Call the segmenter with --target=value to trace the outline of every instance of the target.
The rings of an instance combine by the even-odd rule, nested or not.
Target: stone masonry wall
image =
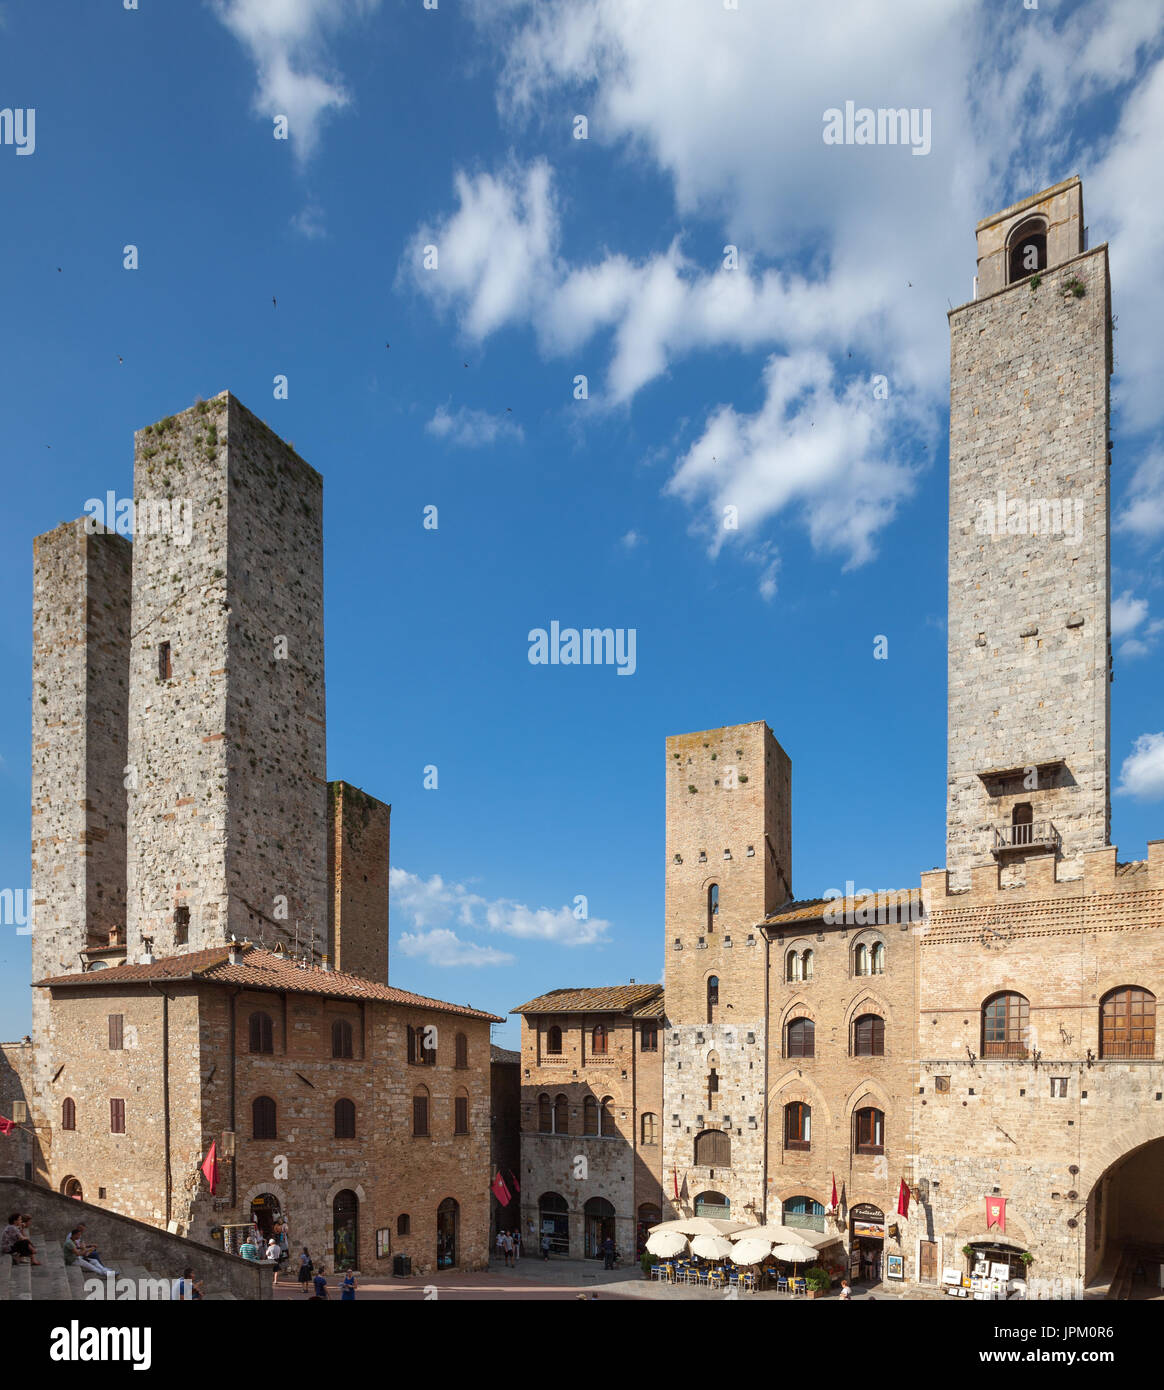
[[[322,599],[322,485],[320,476],[227,392],[143,431],[135,436],[135,488],[140,521],[134,544],[130,730],[130,760],[138,781],[129,806],[129,948],[133,959],[143,935],[152,937],[157,955],[201,947],[230,935],[267,941],[305,939],[322,951],[327,926],[325,750]],[[160,499],[189,499],[193,523],[189,544],[141,526],[142,502]],[[177,908],[189,910],[188,939],[176,936]],[[170,643],[171,676],[161,674],[159,644]]]
[[[335,969],[380,983],[388,983],[389,953],[389,892],[390,806],[342,781],[329,783],[327,852],[329,924],[328,941]]]
[[[967,886],[972,865],[992,863],[992,830],[1010,823],[1013,805],[1030,801],[1035,821],[1050,819],[1061,835],[1063,860],[1078,874],[1083,852],[1107,843],[1109,819],[1109,519],[1108,460],[1111,341],[1107,247],[1100,247],[1044,272],[1036,289],[1026,280],[951,312],[950,452],[948,865],[956,887]],[[1050,778],[1042,771],[1035,790],[1018,778],[986,785],[977,774],[991,768],[1029,767],[1055,758],[1066,761]],[[1058,534],[1053,509],[1037,535],[1030,535],[1029,508],[1041,500],[1061,509]],[[1007,531],[1017,525],[1018,501],[1029,511],[1022,534]],[[1072,280],[1083,287],[1081,298],[1066,288]]]

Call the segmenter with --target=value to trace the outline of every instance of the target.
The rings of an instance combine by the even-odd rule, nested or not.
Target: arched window
[[[1008,240],[1008,284],[1012,284],[1047,268],[1046,223],[1040,218],[1033,218],[1022,224],[1012,232]]]
[[[603,1025],[599,1024],[592,1029],[591,1050],[594,1055],[605,1055],[608,1050],[608,1029]]]
[[[76,1128],[76,1108],[74,1098],[66,1097],[62,1104],[62,1118],[61,1129],[73,1132]]]
[[[1029,1002],[1023,995],[1013,992],[1003,992],[987,1000],[982,1012],[982,1056],[1024,1058],[1028,1055],[1029,1033]]]
[[[599,1134],[598,1101],[594,1096],[590,1095],[584,1098],[583,1107],[583,1135],[595,1135]]]
[[[1016,846],[1028,845],[1032,843],[1033,829],[1033,809],[1031,803],[1017,803],[1012,810],[1012,838],[1011,843]]]
[[[468,1057],[468,1038],[463,1032],[457,1032],[455,1039],[455,1068],[460,1069],[468,1069],[469,1064]]]
[[[704,1130],[694,1138],[694,1162],[697,1167],[729,1168],[731,1160],[731,1139],[728,1131],[716,1130]]]
[[[400,1214],[397,1219],[396,1228],[398,1236],[405,1236],[410,1234],[410,1214]]]
[[[869,952],[865,943],[860,943],[854,948],[853,957],[853,973],[857,976],[863,976],[869,974]]]
[[[553,1132],[557,1134],[569,1134],[569,1118],[567,1097],[560,1093],[554,1100],[553,1123]]]
[[[604,1137],[614,1137],[618,1133],[614,1114],[612,1097],[606,1095],[601,1102],[599,1112],[599,1134]]]
[[[715,1015],[719,1005],[719,980],[717,976],[713,975],[708,978],[706,989],[707,1007],[707,1022],[711,1025],[715,1020]]]
[[[719,911],[719,884],[711,884],[708,889],[707,900],[707,930],[709,934],[714,932],[716,919]]]
[[[641,1116],[641,1142],[643,1146],[655,1146],[658,1142],[658,1115],[648,1112]]]
[[[547,1030],[546,1041],[546,1050],[548,1055],[560,1055],[562,1052],[562,1029],[557,1025],[553,1025]]]
[[[786,956],[786,981],[791,982],[799,981],[802,977],[802,965],[800,953],[791,949]]]
[[[809,1150],[811,1142],[811,1107],[804,1102],[792,1102],[784,1106],[784,1118],[785,1148],[793,1150]]]
[[[799,1196],[786,1200],[783,1205],[783,1225],[795,1228],[811,1229],[823,1233],[825,1229],[825,1208],[819,1201],[807,1196]]]
[[[332,1058],[351,1058],[353,1054],[353,1031],[350,1021],[339,1019],[332,1022]]]
[[[1156,997],[1145,989],[1134,987],[1120,987],[1104,996],[1101,1006],[1100,1056],[1106,1058],[1153,1058],[1155,1049],[1155,1023]]]
[[[866,1014],[857,1018],[853,1026],[853,1056],[884,1056],[884,1020],[876,1014]]]
[[[813,979],[814,957],[814,953],[811,948],[805,950],[802,955],[802,978],[806,981]]]
[[[429,1092],[425,1086],[418,1086],[414,1092],[413,1097],[413,1126],[412,1131],[413,1137],[429,1137]]]
[[[873,942],[870,951],[870,974],[884,974],[885,960],[885,947],[883,942]]]
[[[458,1089],[454,1099],[453,1112],[453,1135],[464,1136],[469,1134],[469,1098],[467,1090],[463,1087]]]
[[[547,1134],[553,1132],[553,1121],[551,1101],[547,1094],[543,1093],[538,1098],[538,1132]]]
[[[815,1026],[813,1020],[801,1017],[791,1020],[786,1027],[786,1040],[785,1053],[786,1057],[804,1057],[809,1058],[815,1056]]]
[[[855,1117],[855,1130],[856,1152],[860,1154],[881,1154],[884,1148],[884,1114],[877,1108],[864,1108],[857,1111]]]
[[[249,1052],[254,1053],[273,1053],[273,1027],[270,1015],[261,1011],[255,1011],[250,1014],[249,1021]]]
[[[277,1120],[276,1103],[271,1097],[259,1096],[252,1102],[252,1133],[254,1139],[275,1139],[277,1135]]]
[[[724,1193],[710,1191],[704,1191],[696,1194],[694,1201],[694,1211],[696,1216],[703,1216],[714,1219],[730,1219],[730,1200]]]
[[[334,1137],[338,1139],[354,1139],[356,1135],[356,1114],[354,1102],[349,1099],[340,1099],[335,1103],[334,1112]]]

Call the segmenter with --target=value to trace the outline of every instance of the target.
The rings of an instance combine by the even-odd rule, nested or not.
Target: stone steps
[[[0,1257],[0,1302],[19,1301],[83,1301],[87,1299],[86,1282],[98,1277],[75,1264],[65,1265],[62,1246],[60,1242],[36,1241],[37,1256],[41,1263],[38,1267],[27,1263],[14,1265],[9,1257]],[[164,1281],[167,1289],[177,1272],[160,1271],[128,1263],[122,1263],[117,1266],[117,1278],[131,1278],[141,1290],[145,1281]],[[205,1301],[238,1301],[233,1293],[222,1290],[209,1290],[204,1296]]]

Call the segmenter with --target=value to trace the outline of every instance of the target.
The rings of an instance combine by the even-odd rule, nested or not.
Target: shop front
[[[855,1282],[880,1282],[883,1276],[884,1245],[886,1230],[884,1212],[871,1204],[863,1203],[853,1207],[850,1213],[850,1241],[849,1245],[850,1279]]]

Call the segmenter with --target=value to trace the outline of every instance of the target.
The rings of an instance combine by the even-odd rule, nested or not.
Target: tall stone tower
[[[663,1151],[664,1191],[673,1196],[677,1179],[692,1204],[704,1193],[720,1195],[735,1216],[749,1206],[758,1221],[763,1200],[766,1090],[765,1047],[766,947],[755,926],[790,897],[791,826],[790,801],[791,763],[765,723],[758,722],[668,738],[666,745],[666,927]],[[719,1203],[713,1195],[702,1204],[712,1216]]]
[[[1110,578],[1109,551],[1109,380],[1112,363],[1107,247],[1085,248],[1081,183],[1074,177],[983,220],[977,226],[978,272],[976,300],[951,312],[947,864],[952,888],[968,887],[973,869],[998,867],[1004,887],[1025,877],[1025,861],[1036,855],[1055,855],[1061,878],[1082,875],[1082,853],[1107,844],[1110,818],[1109,758]]]
[[[342,780],[329,783],[329,818],[327,844],[329,891],[328,949],[335,969],[379,983],[388,984],[389,932],[390,806]]]
[[[107,945],[111,936],[125,929],[126,795],[123,783],[127,749],[131,545],[111,530],[86,531],[86,518],[63,525],[34,540],[31,859],[33,979],[80,970],[82,952]],[[37,1060],[47,1066],[52,1052],[44,1031],[48,1002],[43,991],[33,991],[33,1021]]]
[[[156,955],[199,949],[233,935],[254,940],[311,943],[324,951],[328,927],[322,547],[322,479],[296,453],[227,392],[135,435],[135,523],[130,674],[127,926],[131,960],[151,940]],[[170,501],[170,526],[156,524],[157,505]]]

